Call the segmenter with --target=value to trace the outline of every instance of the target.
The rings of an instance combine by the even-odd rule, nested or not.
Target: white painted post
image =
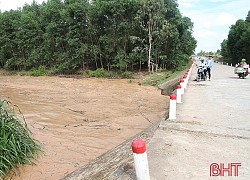
[[[181,100],[181,92],[182,91],[181,87],[182,89],[181,85],[177,85],[177,98],[176,103],[182,103]]]
[[[187,79],[189,79],[190,76],[189,73],[190,72],[189,69],[188,69],[185,74],[187,75]]]
[[[182,79],[180,80],[181,90],[181,94],[184,94],[184,79]]]
[[[171,94],[170,97],[169,113],[169,118],[167,119],[171,120],[176,119],[176,95],[175,94]]]
[[[187,82],[188,80],[187,77],[186,73],[183,77],[184,81],[184,88],[188,87],[187,86]]]
[[[134,162],[136,173],[137,180],[150,180],[148,164],[146,149],[146,145],[144,141],[140,139],[139,139],[132,141],[132,148],[134,160]]]

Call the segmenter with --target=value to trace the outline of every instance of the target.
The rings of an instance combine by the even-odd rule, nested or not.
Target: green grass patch
[[[24,76],[37,76],[35,77],[40,76],[45,76],[49,74],[50,73],[47,69],[46,71],[46,67],[42,66],[39,66],[39,68],[33,68],[29,71],[23,71],[19,72],[19,75]]]
[[[117,78],[132,79],[133,77],[133,72],[127,71],[122,72],[114,71],[108,71],[102,68],[100,68],[94,71],[87,71],[87,73],[90,77],[105,78]]]
[[[173,70],[164,70],[160,69],[156,72],[151,73],[150,75],[145,78],[141,84],[142,85],[158,86],[167,81],[172,79],[176,77],[190,66],[190,64],[186,64],[188,65],[181,66]]]
[[[172,75],[173,74],[172,71],[164,71],[160,72],[156,72],[152,73],[144,79],[144,81],[140,84],[147,86],[147,85],[154,86],[158,86],[169,79]]]
[[[20,164],[33,164],[32,159],[37,159],[38,155],[41,150],[41,146],[31,137],[31,133],[28,128],[24,118],[19,110],[16,106],[12,106],[10,102],[4,100],[0,100],[0,178],[3,179],[10,170],[14,170],[15,173]],[[18,116],[14,113],[18,109],[19,111]]]

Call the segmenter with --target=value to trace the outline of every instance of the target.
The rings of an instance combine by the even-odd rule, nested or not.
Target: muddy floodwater
[[[25,118],[33,137],[43,145],[44,152],[39,159],[35,161],[36,165],[32,166],[28,165],[22,166],[18,174],[13,176],[12,179],[17,180],[57,180],[95,159],[102,154],[113,148],[148,127],[153,123],[160,120],[165,114],[167,106],[167,97],[161,95],[161,92],[156,87],[144,86],[138,85],[139,79],[133,79],[132,81],[121,79],[72,78],[60,77],[42,77],[12,76],[0,75],[0,98],[8,100],[19,107]]]

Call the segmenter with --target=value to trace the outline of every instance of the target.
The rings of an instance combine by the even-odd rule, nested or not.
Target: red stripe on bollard
[[[184,75],[183,77],[184,79],[187,78],[187,75]]]
[[[181,78],[180,83],[183,83],[185,81],[182,79]]]
[[[136,139],[138,140],[134,140],[132,143],[132,149],[134,153],[139,154],[143,154],[146,150],[146,145],[144,141],[140,139]]]
[[[171,94],[170,96],[170,100],[176,100],[176,95],[175,94]]]
[[[177,85],[177,89],[181,89],[181,85]]]

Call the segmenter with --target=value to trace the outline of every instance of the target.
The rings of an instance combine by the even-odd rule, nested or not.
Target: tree
[[[122,0],[118,1],[110,0],[95,0],[91,1],[85,0],[49,0],[39,5],[34,0],[31,5],[25,4],[24,7],[16,11],[0,13],[0,66],[8,69],[21,70],[23,69],[28,70],[34,68],[51,68],[58,73],[69,73],[74,72],[80,69],[94,69],[103,68],[109,70],[119,70],[119,71],[148,69],[150,71],[152,66],[164,68],[175,68],[188,62],[188,58],[193,52],[196,46],[196,42],[192,35],[193,24],[188,17],[184,17],[180,14],[176,0]]]
[[[250,22],[250,11],[249,9],[248,14],[246,18],[246,21]]]
[[[238,20],[235,25],[232,25],[229,32],[228,37],[227,45],[228,49],[228,54],[231,59],[232,62],[235,63],[239,62],[242,58],[246,58],[249,61],[250,56],[249,55],[250,42],[249,41],[249,35],[250,23],[246,21],[242,20]]]
[[[143,16],[142,19],[144,22],[145,27],[143,28],[146,28],[148,32],[148,69],[150,72],[152,60],[152,49],[154,37],[153,38],[154,34],[158,34],[158,33],[162,26],[164,21],[164,13],[166,10],[165,11],[164,1],[162,0],[144,0],[142,12]]]
[[[223,60],[227,61],[229,63],[233,63],[229,56],[228,51],[227,42],[229,41],[226,39],[225,38],[221,44],[221,55],[223,56]]]

